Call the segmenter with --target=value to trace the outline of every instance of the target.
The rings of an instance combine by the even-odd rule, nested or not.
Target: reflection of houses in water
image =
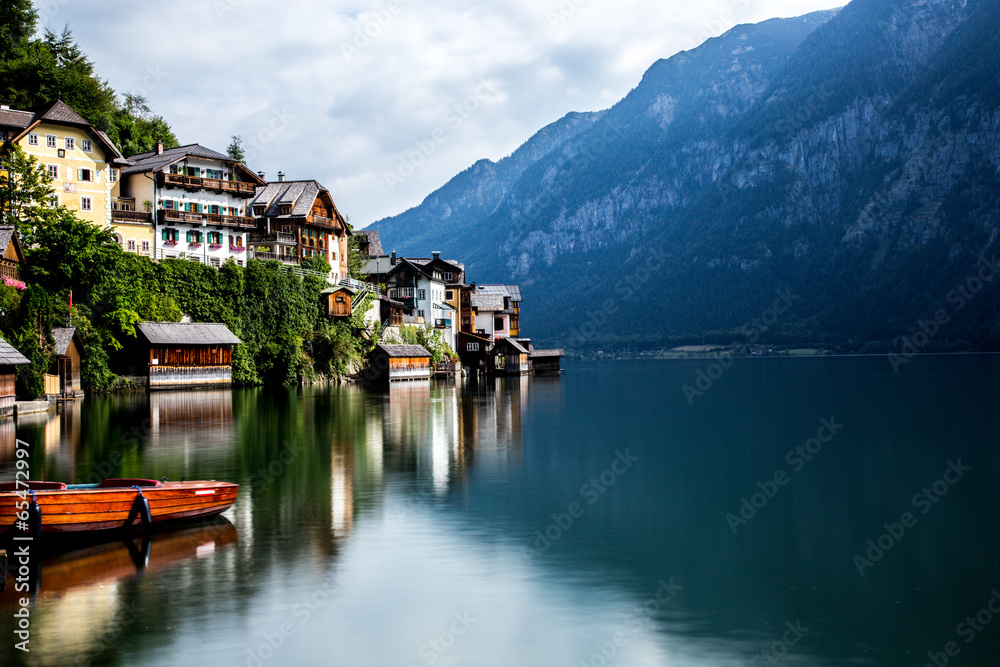
[[[350,448],[346,448],[341,453],[335,445],[331,453],[331,528],[335,537],[341,537],[349,533],[353,525],[354,509],[354,468],[353,453]]]
[[[182,453],[186,462],[188,455],[196,453],[200,456],[224,456],[233,442],[233,403],[231,389],[193,392],[152,392],[148,395],[150,416],[148,425],[150,442],[158,446],[146,453],[154,462],[161,459],[167,462]]]
[[[492,377],[469,383],[463,388],[461,433],[463,450],[475,457],[477,466],[487,465],[498,468],[504,467],[512,460],[520,457],[522,445],[522,417],[528,402],[529,388],[534,380],[529,376]]]

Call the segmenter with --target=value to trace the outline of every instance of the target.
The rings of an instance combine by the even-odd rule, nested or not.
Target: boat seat
[[[25,482],[6,482],[0,483],[0,492],[10,492],[22,490],[32,490],[36,491],[43,490],[65,490],[67,487],[65,483],[58,482],[38,481],[29,481]]]
[[[130,488],[135,486],[144,487],[156,487],[161,485],[160,481],[152,479],[113,478],[109,478],[102,481],[97,488]]]

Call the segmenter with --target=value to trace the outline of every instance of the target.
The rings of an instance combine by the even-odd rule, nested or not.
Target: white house
[[[464,281],[464,265],[452,261],[442,260],[436,251],[431,259],[401,258],[394,261],[386,275],[389,298],[402,302],[407,315],[423,319],[424,323],[442,332],[442,340],[456,350],[456,333],[458,329],[458,314],[455,307],[448,303],[448,292]]]
[[[152,256],[158,259],[183,258],[218,267],[229,258],[244,266],[247,258],[248,234],[256,230],[257,220],[247,213],[247,203],[264,181],[245,166],[223,154],[195,144],[168,149],[158,143],[156,151],[128,157],[130,165],[121,170],[122,195],[134,200],[136,209],[153,214],[154,227]]]

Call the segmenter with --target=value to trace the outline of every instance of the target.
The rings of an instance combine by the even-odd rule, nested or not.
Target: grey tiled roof
[[[510,297],[512,301],[522,301],[519,286],[515,285],[476,285],[476,291],[481,294],[497,294]]]
[[[142,322],[136,326],[146,339],[152,344],[211,345],[239,344],[241,341],[222,323],[176,323]]]
[[[432,355],[423,346],[417,345],[397,345],[381,344],[376,347],[376,350],[381,350],[386,353],[389,357],[429,357]]]
[[[0,256],[3,255],[15,234],[15,227],[11,225],[0,226]],[[18,243],[18,248],[20,248]]]
[[[35,115],[31,112],[9,109],[2,109],[0,112],[0,126],[20,128],[21,129],[28,127]]]
[[[357,230],[353,233],[367,237],[369,246],[368,251],[368,256],[379,256],[384,255],[379,233],[377,230]]]
[[[120,151],[108,135],[91,126],[89,122],[61,100],[58,100],[40,108],[37,112],[29,112],[17,110],[0,110],[0,125],[18,127],[22,132],[31,125],[37,122],[46,121],[85,127],[97,137],[99,143],[103,145],[108,154],[108,161],[113,162],[123,159]]]
[[[321,192],[329,192],[323,185],[314,180],[305,181],[289,181],[271,182],[257,188],[254,198],[250,202],[250,206],[264,204],[266,208],[264,213],[265,217],[303,217],[309,215],[317,198]],[[280,208],[282,204],[291,205],[291,213],[280,215]]]
[[[37,119],[81,125],[90,125],[86,120],[60,99],[50,104],[47,109],[41,110],[36,116]]]
[[[551,349],[537,350],[538,349],[530,351],[530,357],[534,358],[541,357],[565,357],[565,353],[563,349]]]
[[[158,171],[186,157],[194,157],[221,161],[229,163],[235,163],[233,159],[226,155],[204,147],[198,144],[191,144],[186,146],[164,149],[162,154],[158,154],[154,151],[135,155],[127,159],[132,164],[121,171],[124,175],[154,171]]]
[[[68,327],[66,328],[53,328],[52,333],[55,340],[55,346],[57,355],[66,355],[69,347],[77,330],[75,327]]]
[[[528,350],[518,343],[518,342],[511,338],[502,338],[501,341],[505,341],[518,352],[524,354],[529,354]]]
[[[474,293],[470,295],[470,303],[472,307],[484,312],[493,311],[500,311],[504,310],[504,298],[502,295],[480,294]]]
[[[9,365],[21,365],[30,364],[29,360],[25,357],[2,338],[0,338],[0,366]]]

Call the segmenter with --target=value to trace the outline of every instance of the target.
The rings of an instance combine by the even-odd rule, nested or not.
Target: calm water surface
[[[1000,584],[1000,356],[916,359],[894,374],[885,358],[739,359],[690,403],[681,389],[709,370],[710,361],[574,362],[561,378],[523,378],[479,384],[410,384],[380,394],[356,387],[161,394],[89,399],[60,415],[18,421],[15,436],[33,444],[32,477],[82,482],[106,476],[213,478],[241,483],[240,499],[223,521],[156,536],[150,544],[117,542],[45,560],[32,609],[30,655],[13,651],[11,580],[0,597],[0,664],[49,665],[512,665],[925,665],[933,654],[955,666],[1000,664],[1000,614],[995,621],[988,605]],[[0,480],[13,479],[13,423],[0,424]]]

